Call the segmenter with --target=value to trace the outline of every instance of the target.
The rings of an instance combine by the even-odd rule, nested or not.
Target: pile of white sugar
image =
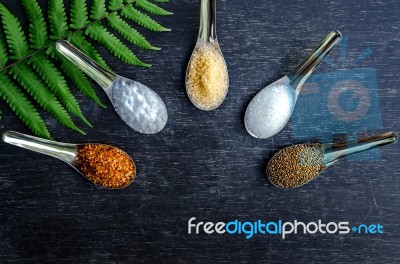
[[[257,138],[268,138],[276,134],[284,128],[291,116],[296,100],[296,96],[288,78],[284,77],[261,91],[252,99],[246,111],[245,120],[246,128],[250,134]]]

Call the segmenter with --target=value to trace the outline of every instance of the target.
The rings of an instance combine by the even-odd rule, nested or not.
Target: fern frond
[[[150,65],[143,62],[138,59],[128,47],[119,40],[116,36],[109,32],[100,23],[96,23],[86,29],[85,33],[95,40],[102,44],[112,53],[126,63],[144,67],[150,67]]]
[[[169,0],[155,0],[156,2],[165,3],[169,2]]]
[[[108,14],[106,10],[105,0],[93,0],[91,10],[91,16],[90,14],[91,19],[96,20],[98,20],[104,17]]]
[[[60,39],[68,39],[77,47],[104,67],[109,68],[97,49],[89,42],[89,38],[98,42],[107,49],[116,57],[129,64],[145,67],[150,66],[139,59],[128,46],[121,41],[122,37],[143,49],[159,50],[159,48],[152,46],[143,35],[130,25],[129,20],[152,31],[171,31],[137,9],[144,10],[156,15],[166,15],[171,14],[153,2],[169,2],[165,0],[133,0],[91,0],[90,17],[86,0],[70,0],[70,18],[67,17],[64,0],[47,0],[47,10],[48,24],[44,17],[42,9],[37,0],[20,0],[29,22],[29,34],[25,33],[18,18],[11,13],[4,5],[0,2],[0,26],[5,30],[0,30],[0,96],[8,103],[19,118],[36,134],[50,139],[50,135],[45,124],[32,103],[25,95],[25,90],[48,112],[61,124],[83,134],[85,133],[76,126],[71,116],[75,115],[88,125],[91,126],[84,116],[76,99],[69,88],[66,77],[71,80],[79,91],[94,101],[101,107],[106,108],[97,96],[95,90],[86,76],[82,71],[67,59],[57,52],[53,44]],[[107,19],[108,25],[112,32],[100,23],[102,19]],[[53,59],[58,61],[59,65],[55,66]],[[72,34],[70,28],[74,30]]]
[[[4,41],[2,33],[0,31],[0,69],[4,68],[7,64],[9,57],[8,59],[8,54],[5,41]]]
[[[79,29],[89,24],[87,7],[86,4],[86,0],[72,0],[71,5],[71,12],[70,10],[71,20],[70,27],[74,29]]]
[[[20,23],[17,17],[14,16],[4,5],[0,3],[0,14],[2,18],[2,21],[6,38],[11,56],[9,57],[12,59],[18,60],[28,55],[29,53],[28,44]]]
[[[22,62],[10,68],[10,72],[13,76],[22,86],[37,102],[61,124],[78,132],[84,135],[86,134],[76,126],[67,112],[57,99],[54,94],[50,92],[46,89],[44,84],[38,79],[36,75],[26,63]]]
[[[42,11],[39,5],[36,0],[22,0],[21,2],[25,12],[29,19],[29,33],[30,47],[33,49],[39,49],[46,45],[48,39],[47,34],[47,28]]]
[[[71,113],[78,117],[86,124],[90,127],[93,127],[90,123],[83,115],[80,108],[78,103],[72,93],[68,86],[66,81],[62,75],[52,62],[42,53],[38,53],[30,58],[29,62],[33,69],[41,76],[43,80],[57,97],[64,107]]]
[[[100,100],[97,96],[89,80],[87,79],[85,74],[77,67],[71,62],[56,51],[54,47],[51,47],[51,50],[48,52],[60,61],[61,68],[65,74],[70,78],[80,92],[88,97],[98,104],[101,108],[107,108]]]
[[[174,14],[170,12],[150,2],[146,0],[136,0],[135,3],[136,6],[141,8],[153,14],[163,16],[167,15],[171,15]]]
[[[120,34],[126,39],[133,44],[134,44],[142,48],[152,50],[160,50],[160,48],[152,46],[143,35],[133,28],[122,19],[118,14],[114,12],[114,13],[110,14],[108,18],[107,18],[109,26],[119,33]]]
[[[48,5],[49,11],[48,9],[51,34],[51,39],[56,40],[62,39],[63,38],[69,34],[67,20],[64,3],[63,0],[50,0],[48,1]]]
[[[123,7],[123,0],[110,0],[109,3],[109,4],[108,8],[113,11],[120,9]]]
[[[170,29],[164,27],[151,18],[145,14],[144,14],[138,10],[133,7],[128,5],[121,11],[122,16],[135,22],[139,25],[144,27],[152,31],[159,32],[166,31],[170,31]]]
[[[93,46],[92,44],[88,42],[84,36],[83,37],[82,32],[78,32],[69,38],[69,41],[80,50],[87,55],[93,59],[98,63],[104,67],[110,70],[112,70],[110,68],[98,52]]]
[[[22,121],[30,130],[38,136],[49,139],[51,138],[50,134],[47,128],[45,123],[35,108],[31,103],[25,96],[14,84],[8,77],[3,74],[0,74],[0,95],[3,99],[10,107],[13,111]]]

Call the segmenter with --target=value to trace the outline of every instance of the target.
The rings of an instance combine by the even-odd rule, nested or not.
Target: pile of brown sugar
[[[273,157],[269,162],[267,168],[268,179],[275,185],[284,188],[294,188],[302,185],[313,179],[322,171],[326,168],[324,161],[324,155],[320,144],[314,144],[310,145],[306,144],[302,144],[298,145],[295,145],[285,148],[277,153]]]
[[[119,149],[108,145],[96,144],[86,144],[78,147],[76,162],[78,169],[92,182],[106,188],[123,188],[130,184],[136,176],[136,168],[134,163],[130,157],[126,153]]]
[[[226,95],[229,83],[227,69],[224,59],[218,47],[215,43],[205,43],[195,49],[188,66],[188,73],[186,81],[187,93],[192,102],[200,108],[204,110],[210,110],[214,109],[220,105],[224,99]]]

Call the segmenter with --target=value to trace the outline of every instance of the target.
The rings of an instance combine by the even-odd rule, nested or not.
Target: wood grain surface
[[[229,94],[220,108],[211,112],[198,111],[190,102],[185,94],[184,79],[186,66],[197,37],[200,1],[173,0],[163,6],[175,15],[157,19],[172,32],[155,34],[139,28],[154,45],[162,47],[160,52],[141,51],[132,46],[138,56],[154,66],[148,69],[129,66],[112,57],[103,47],[99,49],[116,73],[147,84],[162,97],[169,111],[169,122],[163,131],[155,135],[142,135],[127,127],[113,110],[101,88],[93,83],[99,96],[110,107],[101,109],[74,89],[84,113],[94,125],[93,129],[85,128],[88,136],[81,136],[59,125],[43,113],[54,139],[66,142],[98,142],[112,144],[124,150],[134,158],[138,168],[138,177],[130,187],[115,191],[105,190],[92,185],[63,162],[0,142],[0,263],[400,263],[400,191],[400,144],[384,147],[377,157],[367,156],[360,160],[343,160],[329,169],[313,182],[295,190],[281,190],[270,185],[265,174],[266,163],[276,151],[293,143],[322,141],[317,132],[324,128],[334,141],[359,132],[370,135],[382,131],[400,131],[399,74],[400,63],[399,52],[400,1],[366,1],[290,0],[286,1],[234,0],[218,0],[218,38],[229,69],[230,79]],[[357,64],[357,68],[375,69],[378,108],[375,118],[379,118],[378,127],[372,128],[367,125],[354,126],[361,131],[329,132],[337,123],[325,115],[326,98],[321,94],[321,102],[306,102],[317,108],[304,114],[316,121],[314,125],[305,123],[303,129],[310,132],[310,138],[299,138],[292,128],[293,121],[280,133],[271,139],[259,140],[251,137],[244,128],[243,119],[246,107],[252,97],[263,87],[289,72],[332,30],[340,30],[347,39],[347,55],[352,61],[368,47],[374,53]],[[199,221],[264,220],[305,221],[349,221],[350,225],[377,223],[384,225],[384,233],[375,235],[350,234],[346,235],[292,235],[283,240],[280,236],[258,234],[247,241],[243,235],[188,235],[187,222],[193,216]],[[1,101],[2,118],[0,122],[1,132],[12,130],[29,133],[27,129],[12,113],[5,103]],[[324,62],[314,74],[321,74],[355,68],[348,64],[334,68]],[[19,1],[3,0],[4,4],[21,17],[22,13]],[[341,49],[335,48],[329,58],[339,61]],[[46,8],[46,1],[41,1],[42,6]]]

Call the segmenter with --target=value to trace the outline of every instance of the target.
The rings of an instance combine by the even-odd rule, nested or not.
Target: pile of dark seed
[[[302,144],[300,145],[293,145],[282,150],[275,154],[268,164],[267,169],[268,179],[275,185],[284,188],[294,188],[302,185],[314,179],[325,168],[323,152],[320,144]]]

